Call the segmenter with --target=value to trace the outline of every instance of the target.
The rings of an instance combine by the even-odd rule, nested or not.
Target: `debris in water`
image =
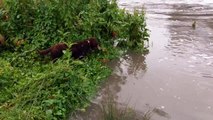
[[[159,108],[164,109],[165,109],[165,106],[162,106]]]
[[[167,118],[171,118],[167,112],[163,111],[163,110],[158,108],[154,108],[153,111],[155,113],[159,115],[160,116],[166,117]],[[161,107],[162,107],[162,106],[161,105]],[[163,107],[164,107],[164,106],[163,105]]]
[[[196,22],[195,20],[192,24],[192,28],[195,29],[196,27]]]

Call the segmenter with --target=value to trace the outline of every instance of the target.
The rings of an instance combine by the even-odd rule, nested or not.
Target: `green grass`
[[[125,11],[118,8],[116,1],[98,0],[85,0],[81,1],[75,0],[67,0],[65,1],[59,0],[4,0],[0,10],[0,34],[6,38],[5,43],[0,49],[0,120],[40,120],[65,119],[69,113],[87,106],[99,87],[100,83],[111,74],[111,70],[100,61],[104,59],[112,59],[119,56],[122,50],[133,49],[142,51],[146,50],[143,43],[148,40],[148,35],[144,16],[144,12],[140,13],[136,11],[134,14],[130,14]],[[69,56],[71,55],[67,50],[64,56],[55,63],[53,63],[47,59],[43,59],[37,54],[37,50],[43,49],[59,42],[64,42],[71,44],[75,42],[92,36],[97,38],[104,51],[98,51],[81,60],[74,60]],[[119,43],[117,47],[113,47],[114,42],[119,39]],[[116,39],[112,35],[113,31],[117,34]]]
[[[102,120],[150,120],[152,115],[152,111],[148,111],[144,113],[139,112],[134,109],[128,106],[130,105],[126,104],[121,104],[123,105],[116,103],[118,102],[114,101],[113,96],[110,95],[106,101],[105,99],[101,106],[101,108]]]
[[[103,103],[102,104],[102,112],[103,116],[102,120],[150,120],[152,115],[152,112],[150,111],[146,111],[148,112],[141,114],[143,113],[140,113],[133,109],[128,106],[128,104],[123,106],[119,106],[118,103],[117,103],[111,99],[110,98],[107,102]]]

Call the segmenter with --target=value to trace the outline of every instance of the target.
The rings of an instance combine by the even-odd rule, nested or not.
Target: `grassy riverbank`
[[[0,10],[0,34],[6,39],[0,39],[0,114],[0,119],[7,120],[24,120],[65,119],[70,112],[86,107],[91,99],[95,94],[99,85],[106,77],[110,75],[111,70],[104,65],[104,62],[119,56],[124,51],[129,49],[146,50],[143,43],[148,40],[148,35],[145,22],[144,13],[135,11],[135,14],[130,14],[125,11],[118,8],[116,1],[98,0],[85,0],[81,1],[75,0],[67,0],[65,1],[59,0],[4,0]],[[67,50],[64,56],[54,63],[47,58],[43,59],[37,54],[37,50],[46,48],[58,42],[65,42],[70,45],[75,42],[92,36],[97,38],[103,49],[102,51],[97,51],[93,53],[81,60],[74,60],[69,56],[71,55]],[[116,47],[113,46],[117,43]]]

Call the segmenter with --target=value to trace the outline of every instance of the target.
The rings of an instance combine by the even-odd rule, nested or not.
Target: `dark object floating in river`
[[[195,29],[196,27],[196,22],[195,20],[192,24],[192,28]]]

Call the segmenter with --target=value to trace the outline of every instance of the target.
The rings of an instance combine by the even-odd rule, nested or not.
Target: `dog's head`
[[[97,50],[95,49],[101,50],[101,48],[96,38],[92,37],[93,38],[90,38],[86,41],[89,43],[90,47],[92,50]]]

